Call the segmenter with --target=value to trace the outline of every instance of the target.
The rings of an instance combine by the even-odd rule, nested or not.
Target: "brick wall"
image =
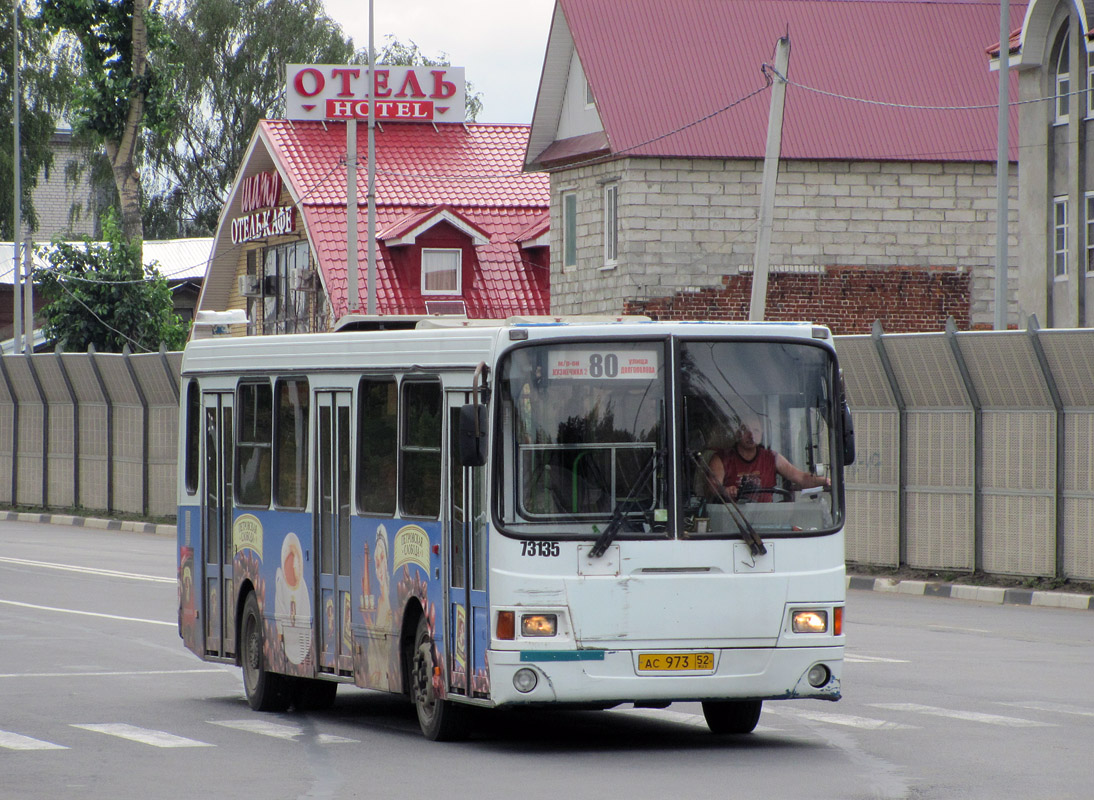
[[[721,286],[723,277],[751,267],[755,253],[762,161],[717,159],[625,159],[552,172],[552,288],[552,314],[621,313],[625,304]],[[779,268],[820,270],[831,265],[861,268],[863,276],[880,269],[903,268],[928,273],[939,267],[963,273],[968,294],[961,312],[977,328],[993,322],[996,188],[994,164],[963,162],[841,162],[787,161],[780,166],[769,254],[773,272]],[[578,264],[562,268],[560,195],[564,190],[576,192]],[[604,185],[619,182],[619,254],[616,264],[604,262]],[[1018,203],[1016,174],[1011,177],[1010,322],[1016,321]],[[806,316],[814,319],[821,310],[809,308]]]
[[[769,275],[765,318],[772,321],[808,321],[826,325],[837,335],[869,333],[876,319],[888,333],[939,331],[944,329],[948,317],[952,316],[959,330],[970,329],[970,277],[967,272],[944,268],[891,267],[887,268],[829,267],[814,274],[776,273]],[[629,314],[644,314],[659,320],[748,320],[751,297],[752,274],[724,276],[721,286],[681,292],[661,298],[624,301],[623,312]]]

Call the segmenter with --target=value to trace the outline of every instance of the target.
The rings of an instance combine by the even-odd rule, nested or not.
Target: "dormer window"
[[[1069,121],[1071,82],[1070,75],[1069,34],[1067,25],[1059,34],[1054,72],[1055,80],[1055,123],[1061,124]]]
[[[423,248],[421,252],[422,283],[421,290],[423,295],[448,295],[461,293],[461,278],[462,256],[461,250],[457,249]]]

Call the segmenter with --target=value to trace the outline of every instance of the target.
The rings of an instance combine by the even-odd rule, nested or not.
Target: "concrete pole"
[[[25,335],[24,348],[26,356],[32,355],[34,351],[34,329],[32,261],[32,241],[28,232],[24,246],[24,257],[25,283],[23,295],[24,307],[24,317]]]
[[[787,35],[778,40],[776,48],[775,71],[770,108],[759,216],[759,231],[754,261],[751,301],[749,321],[761,321],[765,318],[772,221],[776,185],[781,149],[781,137],[786,81],[790,49],[790,41]]]
[[[367,313],[374,316],[377,312],[377,271],[375,247],[376,206],[375,185],[375,125],[374,82],[373,73],[376,54],[374,46],[374,15],[373,0],[369,0],[369,25],[368,122],[367,152],[368,166],[367,242],[368,264],[367,289]]]
[[[1009,44],[1010,31],[1009,0],[1000,0],[1000,37],[997,140],[997,202],[996,257],[993,326],[995,330],[1006,330],[1008,313],[1008,274],[1009,256],[1008,252],[1009,184]]]
[[[20,82],[19,25],[19,0],[13,2],[13,142],[14,146],[13,171],[14,194],[13,203],[13,303],[13,355],[21,351],[20,341],[22,325],[21,302],[21,265],[20,258],[21,218],[21,193],[20,103],[21,97]]]
[[[348,313],[357,313],[359,306],[359,281],[358,222],[357,142],[357,119],[351,116],[347,123],[347,293]]]

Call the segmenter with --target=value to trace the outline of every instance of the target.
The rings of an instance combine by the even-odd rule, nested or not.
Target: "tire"
[[[245,602],[240,629],[240,654],[246,698],[251,708],[257,711],[285,711],[289,707],[291,699],[287,677],[266,671],[263,652],[265,636],[263,623],[255,593],[250,592]]]
[[[738,735],[751,733],[757,725],[762,709],[762,700],[746,700],[742,701],[702,701],[704,716],[712,733],[722,735]]]
[[[338,687],[338,683],[331,681],[316,679],[298,678],[293,681],[292,692],[292,703],[297,711],[318,711],[330,708],[335,701]]]
[[[450,741],[462,738],[466,735],[466,710],[450,701],[436,697],[433,685],[433,677],[436,665],[433,656],[433,644],[426,618],[420,617],[412,648],[406,661],[410,664],[410,691],[423,735],[433,741]]]

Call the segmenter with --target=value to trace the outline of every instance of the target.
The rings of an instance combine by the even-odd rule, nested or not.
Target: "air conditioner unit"
[[[240,275],[238,278],[238,290],[241,295],[246,297],[261,296],[261,287],[258,275]]]

